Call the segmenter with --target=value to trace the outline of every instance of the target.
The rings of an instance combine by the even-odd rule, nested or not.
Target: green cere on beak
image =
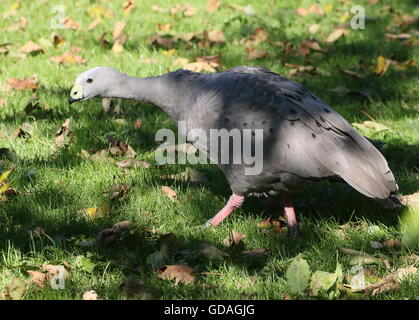
[[[74,101],[81,100],[83,97],[83,90],[81,85],[77,84],[75,84],[72,88],[70,94],[70,99],[68,99]]]

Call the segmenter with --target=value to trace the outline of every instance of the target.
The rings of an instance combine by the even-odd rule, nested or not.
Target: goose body
[[[345,119],[301,85],[264,68],[239,66],[220,73],[202,74],[184,70],[180,70],[157,77],[145,79],[129,77],[110,68],[98,68],[100,72],[90,70],[80,76],[76,82],[78,88],[87,86],[84,82],[87,77],[98,78],[97,74],[105,78],[110,69],[110,88],[93,96],[128,98],[150,102],[162,108],[177,125],[181,120],[186,126],[186,131],[180,133],[186,135],[189,130],[198,128],[209,134],[211,129],[240,130],[249,129],[253,131],[259,129],[263,130],[263,170],[257,175],[245,174],[246,164],[220,163],[221,154],[215,159],[230,184],[233,195],[226,207],[219,214],[219,222],[211,224],[216,225],[241,204],[245,196],[265,194],[286,194],[299,190],[316,181],[324,179],[345,181],[359,192],[389,208],[395,207],[400,202],[395,194],[398,188],[394,177],[383,155],[366,139],[355,130]],[[204,154],[210,155],[210,146],[191,141]],[[286,207],[292,208],[290,201],[286,201]],[[84,100],[80,97],[69,100]]]

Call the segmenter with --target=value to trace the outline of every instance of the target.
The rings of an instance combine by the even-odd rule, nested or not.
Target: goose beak
[[[71,90],[69,99],[68,100],[68,101],[70,105],[75,102],[83,99],[84,97],[83,93],[83,89],[79,84],[75,84]]]

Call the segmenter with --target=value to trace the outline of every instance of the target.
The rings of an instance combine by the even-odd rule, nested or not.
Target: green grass
[[[185,166],[178,165],[124,170],[106,161],[94,162],[80,156],[81,149],[92,153],[107,146],[104,135],[111,134],[134,147],[138,159],[153,162],[154,134],[160,128],[175,128],[165,114],[152,106],[124,100],[122,116],[104,116],[99,99],[68,106],[69,89],[78,74],[94,66],[110,66],[132,75],[147,77],[174,70],[173,61],[183,56],[191,60],[204,55],[222,54],[222,70],[238,65],[261,65],[286,76],[290,69],[284,63],[314,66],[329,73],[325,75],[304,74],[295,78],[351,122],[369,121],[361,109],[392,130],[378,132],[362,131],[369,138],[383,140],[382,150],[397,178],[401,194],[412,194],[419,189],[418,162],[419,148],[418,87],[417,66],[401,71],[391,67],[382,77],[373,73],[379,54],[400,62],[419,57],[417,47],[401,45],[401,40],[386,41],[385,32],[402,33],[418,27],[418,23],[386,31],[396,17],[404,14],[419,15],[413,1],[382,1],[374,5],[366,5],[366,30],[352,30],[348,36],[330,45],[324,41],[353,4],[324,0],[318,1],[319,6],[333,5],[333,10],[322,16],[300,17],[295,12],[296,7],[310,7],[310,1],[259,1],[252,4],[255,15],[232,9],[224,3],[214,14],[206,11],[207,1],[185,1],[199,11],[192,17],[173,16],[151,10],[154,1],[137,1],[137,7],[126,16],[119,1],[100,3],[113,11],[113,18],[104,20],[92,32],[85,31],[92,20],[85,10],[95,2],[81,0],[75,5],[66,4],[66,14],[82,25],[80,30],[51,30],[52,6],[60,1],[22,1],[16,16],[0,21],[2,31],[23,16],[27,19],[27,30],[0,33],[0,44],[11,42],[10,54],[0,54],[0,81],[3,85],[7,79],[38,75],[41,87],[36,92],[42,106],[51,109],[49,113],[25,114],[24,109],[32,94],[28,91],[0,91],[0,97],[7,100],[0,108],[0,147],[15,151],[16,157],[0,161],[1,169],[17,166],[11,177],[11,184],[22,194],[0,203],[0,289],[14,277],[28,279],[27,270],[37,270],[43,262],[60,265],[67,261],[73,268],[65,290],[52,290],[47,286],[41,291],[31,286],[24,299],[80,299],[86,290],[95,290],[102,299],[125,299],[120,286],[128,276],[133,276],[157,299],[282,299],[287,291],[285,273],[293,257],[302,252],[312,270],[334,271],[338,261],[347,276],[351,267],[347,256],[338,250],[341,246],[379,256],[378,251],[370,247],[370,242],[403,237],[399,222],[403,209],[386,210],[345,185],[321,183],[296,195],[296,208],[300,216],[302,235],[295,239],[259,227],[258,223],[278,210],[268,209],[258,200],[250,199],[218,228],[204,229],[199,227],[226,203],[230,190],[224,177],[216,166],[196,166],[208,176],[209,184],[201,187],[162,180],[159,176],[184,172]],[[228,42],[203,49],[198,46],[179,43],[173,56],[163,55],[164,49],[148,45],[146,39],[157,32],[156,23],[173,23],[171,34],[219,29],[224,31]],[[161,248],[161,234],[173,233],[182,238],[179,248],[170,251],[166,264],[188,264],[198,271],[194,285],[175,284],[157,278],[146,259]],[[321,29],[313,36],[328,52],[310,54],[306,56],[286,55],[281,49],[265,41],[255,47],[270,53],[266,58],[249,62],[242,38],[251,36],[257,26],[267,28],[272,41],[292,44],[298,49],[302,41],[310,37],[308,26],[319,23]],[[128,199],[112,207],[105,217],[89,220],[77,213],[82,209],[101,205],[105,200],[102,191],[114,184],[127,184],[133,189]],[[123,220],[129,220],[136,227],[110,247],[79,247],[74,239],[94,239],[99,231]],[[98,40],[103,31],[111,34],[116,21],[127,21],[125,32],[130,37],[119,55],[99,46]],[[61,48],[45,47],[45,52],[22,59],[12,56],[20,47],[30,40],[42,45],[41,38],[49,39],[54,31],[67,40]],[[256,259],[244,258],[239,249],[224,248],[222,242],[231,228],[245,234],[245,249],[265,248],[268,256]],[[342,294],[340,298],[377,299],[418,299],[418,279],[404,282],[400,289],[375,296]],[[61,54],[74,46],[82,49],[79,55],[86,59],[86,65],[56,66],[48,57]],[[58,150],[53,147],[54,135],[65,119],[71,117],[74,138],[69,147]],[[418,251],[417,243],[410,248],[403,246],[395,250],[381,249],[395,269],[408,266],[402,258]],[[195,251],[204,242],[209,242],[231,255],[223,261],[210,261]],[[371,94],[366,100],[354,95],[343,95],[329,90],[340,86],[355,91],[368,90]],[[367,65],[362,79],[355,79],[340,72],[337,67],[355,70],[360,63]],[[24,121],[33,124],[34,132],[30,138],[15,138],[14,134]],[[81,255],[88,257],[96,266],[91,273],[76,265],[75,258]],[[173,202],[162,193],[161,185],[169,185],[178,192],[178,202]],[[381,262],[368,267],[378,279],[389,273]],[[46,235],[31,237],[27,231],[42,226]],[[0,13],[9,10],[16,1],[0,1]],[[165,1],[158,5],[167,11],[178,1]],[[343,235],[339,226],[349,222],[355,224]],[[139,116],[144,126],[137,130],[132,123]],[[139,63],[139,59],[158,59],[156,64]],[[236,0],[228,2],[245,7],[249,2]],[[117,124],[116,118],[126,119],[127,124]]]

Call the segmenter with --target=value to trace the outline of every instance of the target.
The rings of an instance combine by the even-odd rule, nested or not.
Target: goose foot
[[[281,195],[281,199],[284,205],[284,211],[287,221],[288,231],[288,235],[294,238],[297,237],[300,232],[299,224],[296,217],[295,211],[292,204],[292,198],[290,193],[284,193]]]
[[[217,226],[226,218],[238,208],[241,207],[245,197],[240,195],[232,194],[234,195],[230,196],[229,200],[224,208],[219,211],[212,219],[208,220],[205,224],[205,226],[209,227],[210,226],[216,227]]]

